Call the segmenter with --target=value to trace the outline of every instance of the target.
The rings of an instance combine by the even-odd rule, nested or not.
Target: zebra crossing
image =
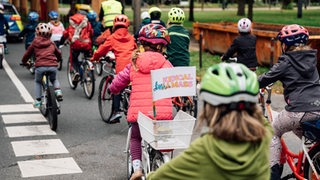
[[[67,156],[69,152],[60,139],[58,138],[56,133],[50,129],[46,119],[40,114],[39,110],[33,108],[32,104],[15,104],[13,105],[0,105],[0,112],[1,118],[4,124],[4,129],[5,133],[9,139],[13,150],[16,157],[27,157],[27,160],[18,160],[17,163],[21,173],[22,178],[36,177],[54,175],[82,173],[81,169],[72,157],[52,158],[46,158],[52,155],[61,155],[63,154]]]

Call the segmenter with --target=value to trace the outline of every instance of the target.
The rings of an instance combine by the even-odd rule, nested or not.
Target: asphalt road
[[[110,125],[103,122],[100,117],[98,109],[97,94],[97,90],[101,77],[97,77],[96,82],[96,91],[94,97],[90,100],[86,99],[82,89],[79,87],[75,90],[70,89],[67,79],[66,66],[67,59],[69,52],[67,47],[62,48],[64,62],[62,71],[60,71],[58,77],[60,81],[64,97],[64,101],[62,102],[61,115],[59,115],[58,128],[55,135],[47,134],[32,136],[16,136],[10,135],[10,129],[23,126],[29,128],[36,125],[40,126],[43,125],[47,126],[47,122],[26,122],[9,124],[5,123],[6,117],[13,115],[22,115],[24,118],[31,114],[41,114],[38,112],[26,112],[25,106],[31,107],[31,101],[26,103],[26,98],[27,94],[32,98],[34,90],[33,75],[26,69],[18,65],[25,50],[23,43],[8,43],[9,53],[5,58],[10,68],[6,66],[6,70],[0,70],[0,148],[0,180],[17,180],[22,179],[43,180],[55,180],[59,179],[68,180],[74,179],[113,180],[121,180],[126,179],[126,157],[124,151],[127,129],[127,123],[123,118],[120,124]],[[69,169],[68,162],[62,161],[51,166],[59,166],[49,177],[39,169],[28,169],[22,165],[25,162],[43,162],[40,160],[71,160],[74,166]],[[54,140],[61,143],[52,146],[56,147],[61,147],[60,150],[53,150],[49,153],[38,152],[38,154],[29,154],[30,147],[35,144],[37,145],[35,149],[41,149],[45,145],[51,144],[48,140]],[[28,92],[22,94],[11,80],[7,73],[11,69],[17,77],[16,84],[19,80]],[[284,105],[283,99],[281,95],[273,95],[272,99],[273,103],[272,108],[278,111],[282,109]],[[297,139],[291,134],[287,134],[286,138],[291,146],[296,150]],[[34,142],[27,146],[15,146],[24,141],[30,141]],[[9,105],[14,107],[15,112],[9,112],[3,109]],[[42,145],[38,145],[40,141],[46,141]],[[195,133],[194,138],[198,137],[199,133]],[[59,175],[60,170],[65,170]],[[47,152],[47,148],[42,151]],[[21,178],[29,176],[31,178]],[[30,175],[31,172],[35,173]]]

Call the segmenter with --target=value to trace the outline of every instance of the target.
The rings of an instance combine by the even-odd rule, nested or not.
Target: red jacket
[[[128,110],[127,118],[128,122],[137,122],[138,113],[139,111],[151,118],[153,118],[153,109],[151,76],[150,71],[163,68],[169,68],[173,67],[169,61],[165,59],[163,55],[156,52],[151,52],[149,51],[147,52],[140,53],[136,63],[138,70],[135,70],[131,64],[128,64],[125,69],[118,74],[112,82],[110,86],[110,90],[113,94],[117,94],[123,89],[131,82],[132,90],[130,96],[130,106]],[[173,107],[171,98],[167,98],[163,99],[157,100],[155,105],[157,114],[156,119],[161,120],[172,120],[172,107]]]
[[[35,67],[46,66],[58,66],[58,61],[62,60],[61,59],[61,53],[59,49],[56,46],[50,39],[51,38],[45,38],[37,35],[31,44],[26,51],[22,58],[22,60],[23,64],[27,64],[26,63],[31,57],[34,53],[35,59]]]
[[[129,33],[127,28],[122,28],[118,29],[106,39],[106,41],[101,45],[99,47],[95,52],[92,58],[94,60],[98,60],[102,57],[108,53],[108,51],[112,51],[115,55],[116,59],[116,73],[117,73],[123,70],[125,66],[131,62],[132,55],[133,49],[134,51],[137,47],[133,36]]]

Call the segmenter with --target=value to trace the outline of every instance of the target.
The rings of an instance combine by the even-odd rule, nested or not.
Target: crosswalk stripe
[[[23,178],[30,177],[44,176],[53,175],[65,174],[82,173],[82,171],[73,158],[62,158],[58,159],[54,159],[36,160],[22,161],[18,161],[18,165],[21,171],[22,176]]]
[[[19,141],[15,141],[11,142],[14,152],[17,157],[26,156],[40,155],[57,154],[62,154],[69,153],[69,152],[65,147],[60,139],[47,139],[45,140],[39,140]]]
[[[12,105],[0,105],[0,113],[8,113],[25,112],[39,112],[39,109],[34,108],[32,104],[14,104]]]
[[[9,137],[18,137],[33,136],[37,136],[52,135],[56,135],[56,133],[50,129],[49,125],[33,125],[29,126],[7,126],[6,129]]]
[[[5,115],[2,115],[2,118],[5,124],[9,124],[24,123],[42,122],[46,122],[47,120],[42,116],[44,115],[38,114],[9,114]]]

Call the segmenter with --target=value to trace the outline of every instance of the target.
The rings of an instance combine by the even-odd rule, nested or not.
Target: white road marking
[[[2,118],[5,124],[9,124],[24,123],[41,122],[47,122],[43,115],[39,114],[8,114],[6,115],[2,115]]]
[[[18,161],[18,165],[21,171],[22,176],[23,178],[32,177],[43,176],[54,175],[65,174],[82,173],[82,171],[73,158],[63,158],[59,159],[54,159],[38,160],[22,161]]]
[[[24,112],[39,112],[39,109],[34,108],[32,104],[14,104],[12,105],[0,105],[0,113],[7,113]]]
[[[31,95],[30,94],[19,79],[17,77],[10,67],[8,63],[7,63],[5,59],[3,59],[3,66],[9,77],[13,83],[17,88],[17,89],[20,93],[22,97],[26,103],[32,103],[34,101]]]
[[[62,154],[69,153],[69,152],[65,147],[60,139],[47,139],[45,140],[40,140],[20,141],[15,141],[11,142],[14,152],[17,157],[24,156],[44,155],[53,154]]]
[[[56,133],[50,129],[49,125],[33,125],[31,126],[12,126],[6,127],[7,132],[9,137],[18,137],[33,136],[37,136],[52,135],[56,135]]]

